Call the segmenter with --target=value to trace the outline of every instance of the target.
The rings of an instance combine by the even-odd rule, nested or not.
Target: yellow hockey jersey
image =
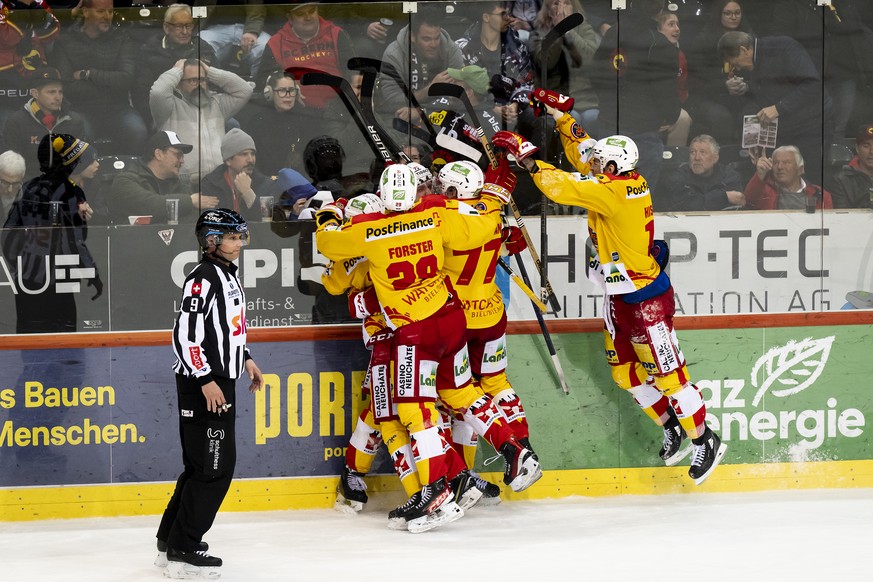
[[[449,277],[464,307],[468,327],[472,329],[486,329],[495,325],[501,320],[504,310],[502,295],[495,281],[496,270],[502,244],[501,233],[501,206],[497,200],[489,197],[466,201],[484,216],[490,219],[492,234],[491,238],[482,246],[466,250],[447,249],[444,270]]]
[[[423,197],[410,211],[385,215],[365,214],[356,216],[339,227],[334,224],[321,225],[316,234],[316,244],[320,252],[335,262],[363,255],[369,260],[371,278],[388,324],[394,328],[425,319],[438,311],[448,301],[449,293],[442,270],[445,258],[444,248],[465,249],[480,247],[493,237],[494,232],[492,218],[480,215],[472,206],[463,202],[432,195]]]
[[[588,270],[600,274],[598,281],[609,295],[623,295],[633,293],[648,286],[660,275],[660,268],[650,253],[654,238],[654,217],[651,197],[647,181],[636,172],[621,176],[597,175],[595,180],[588,180],[560,170],[545,162],[537,161],[539,170],[531,176],[538,188],[550,199],[559,203],[588,208],[588,231],[598,255],[589,259]]]

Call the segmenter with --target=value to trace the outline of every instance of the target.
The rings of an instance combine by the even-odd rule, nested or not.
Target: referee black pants
[[[224,394],[227,403],[233,405],[229,411],[221,414],[209,412],[200,386],[196,380],[176,374],[179,415],[179,426],[184,469],[177,482],[175,490],[164,513],[156,537],[160,540],[165,540],[170,548],[185,551],[196,551],[204,534],[210,529],[232,481],[236,458],[235,437],[235,379],[213,377]]]

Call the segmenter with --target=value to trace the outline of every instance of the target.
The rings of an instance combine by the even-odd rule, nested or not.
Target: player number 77
[[[497,265],[497,256],[500,250],[502,242],[500,238],[497,238],[480,247],[468,250],[452,250],[454,256],[467,256],[462,270],[457,281],[457,285],[469,285],[476,271],[479,261],[483,249],[493,255],[487,263],[488,267],[483,280],[484,283],[489,283],[494,279]]]

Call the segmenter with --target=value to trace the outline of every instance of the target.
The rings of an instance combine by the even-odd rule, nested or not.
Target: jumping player
[[[589,273],[606,292],[604,308],[606,354],[617,386],[630,392],[643,410],[657,423],[665,427],[664,457],[679,450],[683,437],[691,437],[694,447],[689,476],[698,484],[702,483],[721,461],[727,448],[705,422],[706,408],[698,389],[691,381],[673,326],[675,308],[672,284],[652,254],[654,243],[654,217],[648,183],[635,169],[639,157],[636,145],[627,137],[618,135],[599,140],[594,147],[590,163],[597,180],[588,180],[531,158],[537,148],[517,134],[501,130],[493,138],[494,147],[504,148],[529,172],[538,188],[554,202],[585,207],[588,211],[588,229],[596,253],[589,261]],[[568,136],[585,134],[570,116],[549,107],[547,111],[555,117],[565,149],[574,165],[582,164],[576,147],[567,147]],[[649,374],[655,379],[652,384],[645,382]]]
[[[316,215],[317,225],[316,242],[320,251],[331,260],[338,261],[358,255],[367,256],[372,281],[387,324],[393,331],[390,359],[393,394],[400,420],[410,433],[417,468],[423,487],[410,501],[405,516],[410,531],[423,531],[458,518],[464,514],[453,500],[446,476],[448,471],[444,449],[448,446],[439,430],[439,416],[435,406],[437,389],[446,404],[482,426],[487,439],[501,452],[507,463],[504,480],[517,492],[531,485],[540,466],[531,451],[521,446],[503,422],[491,399],[483,399],[470,387],[471,377],[464,336],[465,320],[462,306],[441,271],[444,259],[444,247],[461,249],[482,246],[493,234],[488,220],[467,204],[427,195],[416,203],[417,181],[412,169],[400,164],[387,167],[380,179],[380,195],[388,213],[384,216],[360,215],[341,225],[344,202],[324,207]],[[502,196],[514,175],[494,176],[493,187],[483,191],[483,195]]]

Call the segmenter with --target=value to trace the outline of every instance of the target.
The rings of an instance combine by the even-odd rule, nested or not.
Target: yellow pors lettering
[[[315,418],[313,374],[302,372],[289,375],[284,387],[280,376],[273,374],[264,374],[264,388],[255,394],[255,443],[261,445],[280,436],[284,419],[287,436],[299,438],[313,435]],[[362,395],[361,384],[365,376],[363,371],[352,371],[351,416],[347,417],[345,394],[345,374],[338,371],[325,371],[318,374],[318,392],[319,408],[317,415],[319,426],[318,435],[323,437],[345,435],[347,430],[346,419],[356,420],[367,401]],[[340,455],[345,453],[333,451],[329,455]]]

